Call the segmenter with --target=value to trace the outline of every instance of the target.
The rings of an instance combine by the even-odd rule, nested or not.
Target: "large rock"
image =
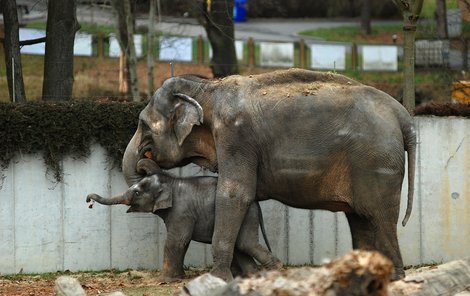
[[[84,290],[77,279],[67,276],[61,276],[56,279],[55,284],[55,291],[57,296],[86,296],[86,294]]]

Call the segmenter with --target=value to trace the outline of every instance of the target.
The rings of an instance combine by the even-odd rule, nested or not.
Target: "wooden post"
[[[3,42],[0,42],[0,67],[6,68],[5,61],[5,57],[4,46]],[[5,37],[4,29],[4,25],[2,24],[0,24],[0,39],[4,39]]]
[[[97,54],[98,58],[103,59],[105,55],[104,54],[104,34],[101,32],[99,32],[97,38],[98,38],[97,43]]]
[[[199,64],[203,64],[204,62],[204,44],[202,36],[203,35],[199,35],[197,41],[197,46],[198,62]]]
[[[248,66],[250,69],[254,67],[255,65],[255,50],[254,41],[252,37],[249,37],[247,42],[248,54]]]
[[[299,44],[299,54],[300,64],[300,68],[305,68],[305,43],[304,39],[300,39]]]
[[[468,67],[468,39],[463,39],[463,48],[462,50],[463,64],[462,66],[463,70],[467,71]]]
[[[128,91],[127,75],[126,58],[124,53],[122,51],[120,56],[119,63],[119,92],[122,93],[127,93]]]
[[[357,44],[355,43],[353,43],[351,49],[351,64],[352,70],[357,70],[358,66],[358,59]]]

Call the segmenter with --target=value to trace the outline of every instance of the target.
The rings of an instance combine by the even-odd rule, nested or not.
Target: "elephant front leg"
[[[255,189],[255,185],[253,182],[256,178],[247,178],[237,179],[233,175],[229,178],[220,177],[225,174],[219,174],[216,202],[216,210],[214,232],[212,242],[212,246],[214,265],[210,273],[227,281],[231,281],[233,277],[230,271],[230,266],[232,261],[235,244],[240,228],[248,208],[254,199]]]
[[[161,282],[172,282],[181,279],[185,278],[185,273],[183,268],[184,262],[184,258],[190,242],[190,237],[182,236],[178,233],[168,231],[167,238],[164,249],[163,260],[162,275],[157,279]]]

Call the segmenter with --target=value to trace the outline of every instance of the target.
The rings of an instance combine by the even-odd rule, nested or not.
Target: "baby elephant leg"
[[[159,278],[160,281],[165,282],[170,282],[185,278],[185,273],[183,268],[184,260],[185,255],[189,246],[190,241],[191,237],[190,232],[188,233],[187,229],[182,230],[180,226],[178,229],[167,228],[167,237],[164,248],[162,274]],[[192,232],[192,227],[190,229]]]
[[[236,248],[235,247],[232,265],[232,274],[235,276],[248,276],[251,274],[255,273],[260,270],[259,266],[252,257],[240,251]]]
[[[282,266],[282,262],[276,257],[267,249],[259,243],[259,235],[258,228],[262,222],[259,213],[258,204],[252,204],[248,210],[240,230],[236,245],[236,248],[257,260],[264,268],[269,269],[280,269]]]

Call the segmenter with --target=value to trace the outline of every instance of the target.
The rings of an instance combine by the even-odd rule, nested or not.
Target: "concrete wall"
[[[0,182],[0,274],[8,274],[20,272],[31,273],[49,272],[63,270],[91,270],[137,268],[153,269],[161,267],[165,228],[161,220],[152,214],[126,214],[126,206],[107,207],[96,204],[91,211],[85,202],[86,195],[93,192],[107,196],[127,189],[120,171],[108,168],[104,150],[98,146],[93,146],[91,156],[84,161],[70,158],[63,161],[65,181],[57,184],[46,172],[40,155],[19,155],[3,173],[4,177]],[[470,120],[458,118],[417,117],[418,149],[414,209],[407,227],[398,226],[400,244],[406,265],[447,261],[470,256]],[[332,258],[345,253],[352,247],[349,229],[343,214],[323,211],[312,211],[289,208],[275,201],[266,201],[262,206],[269,239],[276,255],[288,264],[319,264],[326,258]],[[210,246],[192,243],[185,261],[187,265],[211,265]],[[185,175],[205,173],[195,166],[175,170]],[[402,197],[402,218],[405,210],[407,186],[405,181]]]

